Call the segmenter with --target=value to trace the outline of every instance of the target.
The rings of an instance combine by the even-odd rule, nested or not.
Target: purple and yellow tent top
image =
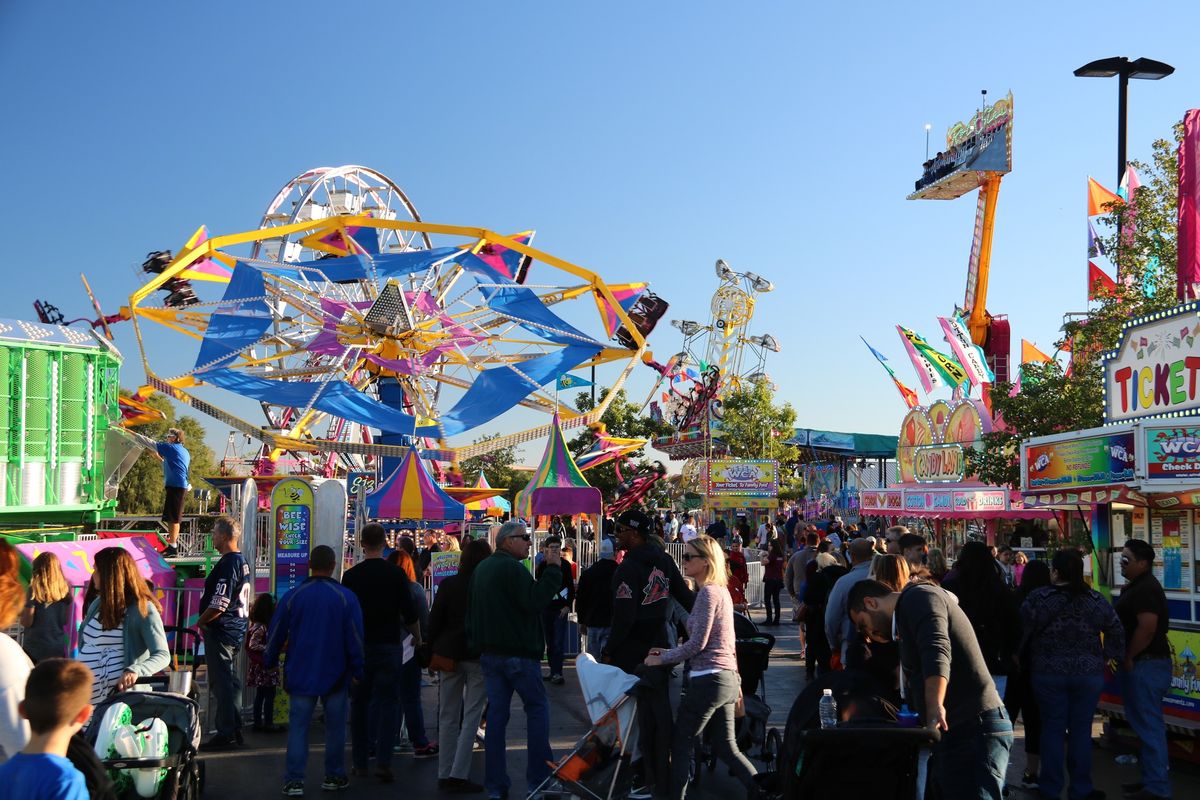
[[[511,503],[503,497],[493,495],[482,499],[466,503],[466,511],[473,514],[477,513],[482,515],[499,517],[502,513],[511,511]],[[472,488],[482,490],[488,490],[492,489],[484,473],[480,472],[478,479]]]
[[[568,449],[556,413],[552,421],[550,438],[540,463],[527,487],[518,494],[516,500],[516,512],[522,516],[569,514],[599,514],[602,509],[602,498],[600,490],[589,485]]]
[[[421,520],[445,521],[450,520],[463,521],[466,515],[464,504],[450,497],[433,479],[415,448],[410,448],[398,467],[375,491],[368,494],[366,501],[367,517],[373,519]]]

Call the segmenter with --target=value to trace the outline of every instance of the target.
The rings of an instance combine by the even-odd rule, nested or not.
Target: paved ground
[[[208,777],[205,796],[216,798],[254,798],[276,796],[281,788],[286,734],[248,736],[248,747],[233,753],[205,756]],[[791,703],[804,684],[804,670],[797,658],[798,640],[791,625],[770,629],[779,639],[766,679],[767,699],[772,708],[771,724],[782,729]],[[406,755],[394,758],[395,784],[385,785],[372,778],[354,779],[342,798],[437,797],[437,759],[416,760]],[[565,686],[547,686],[552,706],[551,737],[556,754],[569,749],[586,728],[586,716],[573,669],[568,667]],[[1120,798],[1120,783],[1138,779],[1137,766],[1118,766],[1114,761],[1115,753],[1098,747],[1094,752],[1094,772],[1098,786],[1112,798]],[[743,796],[739,786],[721,765],[698,781],[691,796],[705,798],[735,798]],[[509,770],[516,787],[521,785],[525,762],[522,739],[512,740],[524,730],[524,718],[516,701],[510,727]],[[1173,764],[1172,778],[1175,798],[1200,797],[1200,767],[1189,764]],[[319,789],[322,773],[321,726],[313,725],[306,791],[309,797],[327,795]],[[1009,772],[1010,781],[1018,781],[1024,768],[1023,731],[1019,725]],[[423,690],[430,736],[435,736],[436,687]],[[476,751],[473,778],[481,783],[484,769],[482,749]],[[1015,787],[1010,795],[1018,800],[1036,796]]]

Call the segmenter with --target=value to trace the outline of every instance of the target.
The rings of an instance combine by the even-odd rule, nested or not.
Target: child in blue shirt
[[[30,800],[89,800],[84,777],[66,757],[71,738],[86,724],[92,713],[90,701],[93,677],[88,668],[78,661],[59,658],[42,660],[31,672],[25,686],[25,698],[19,705],[20,714],[30,722],[31,740],[22,750],[0,766],[0,786],[4,787],[5,796]]]

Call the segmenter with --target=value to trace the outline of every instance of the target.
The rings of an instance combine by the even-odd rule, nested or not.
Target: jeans
[[[595,658],[599,660],[601,654],[608,641],[611,631],[611,627],[588,627],[587,632],[587,652]]]
[[[353,765],[359,769],[367,769],[372,729],[371,721],[375,719],[376,755],[378,768],[389,769],[396,737],[398,699],[403,651],[402,644],[368,644],[365,648],[364,679],[351,691],[350,719]]]
[[[285,763],[285,782],[304,781],[307,762],[310,724],[318,698],[324,707],[325,751],[324,771],[326,776],[346,777],[344,754],[348,705],[348,695],[344,687],[322,696],[290,695],[290,706],[287,751]]]
[[[1145,658],[1134,662],[1132,673],[1121,672],[1124,707],[1128,722],[1142,743],[1140,761],[1143,785],[1148,792],[1165,797],[1171,794],[1168,772],[1168,755],[1165,723],[1163,716],[1162,702],[1171,685],[1172,673],[1171,659],[1165,658]]]
[[[421,698],[421,669],[419,659],[415,656],[400,667],[399,695],[404,724],[408,737],[414,748],[426,747],[429,743],[425,728]],[[380,720],[381,729],[386,723]],[[392,714],[392,720],[397,715]]]
[[[547,608],[543,613],[543,618],[546,646],[546,654],[551,676],[563,674],[564,649],[567,632],[567,619],[558,608]]]
[[[256,688],[253,706],[253,724],[257,727],[274,725],[274,703],[278,688],[274,686],[260,686]]]
[[[672,800],[683,800],[686,794],[693,751],[697,738],[707,726],[716,755],[729,766],[733,773],[749,790],[753,784],[754,768],[736,745],[734,710],[739,693],[739,681],[737,673],[727,670],[693,678],[681,700],[675,725],[671,754],[670,793]]]
[[[485,784],[489,798],[497,798],[506,795],[511,784],[507,771],[506,748],[506,730],[510,717],[512,696],[515,690],[522,700],[527,718],[527,765],[526,774],[527,794],[531,792],[549,776],[551,769],[546,763],[554,759],[549,742],[549,708],[539,662],[533,659],[484,653],[480,660],[485,682],[488,707],[485,743]]]
[[[439,688],[438,732],[439,738],[439,779],[453,778],[466,779],[470,776],[471,761],[476,735],[487,697],[483,673],[479,661],[458,661],[454,672],[442,672]]]
[[[1068,796],[1072,798],[1084,798],[1094,789],[1091,775],[1092,763],[1092,725],[1103,683],[1102,675],[1088,675],[1072,676],[1034,673],[1031,677],[1041,715],[1041,763],[1039,777],[1039,788],[1042,793],[1055,797],[1060,796],[1065,783],[1064,772],[1064,739],[1066,763],[1070,781]]]
[[[242,703],[242,686],[237,672],[236,661],[241,641],[229,642],[217,632],[206,629],[204,639],[210,694],[215,710],[214,719],[217,735],[232,740],[241,728],[240,710]]]
[[[780,595],[784,585],[783,581],[778,579],[766,579],[764,582],[764,601],[766,612],[766,621],[779,623],[781,614]]]
[[[642,666],[634,673],[642,678],[644,685],[640,687],[637,697],[638,745],[641,753],[646,785],[651,788],[656,798],[666,796],[670,779],[669,759],[673,740],[673,719],[669,687],[671,666],[649,667]]]
[[[1001,707],[984,712],[968,723],[957,723],[944,732],[932,751],[936,760],[934,774],[943,798],[958,800],[977,798],[981,800],[1001,800],[1014,731],[1005,710]]]

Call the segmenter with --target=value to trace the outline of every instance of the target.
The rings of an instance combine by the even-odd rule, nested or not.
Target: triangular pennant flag
[[[919,399],[916,393],[901,382],[887,362],[887,358],[869,344],[864,337],[860,336],[864,343],[879,362],[889,374],[895,386],[909,408],[913,408],[919,404]]]
[[[1053,359],[1042,351],[1032,343],[1022,338],[1022,348],[1021,363],[1051,362]]]
[[[1115,281],[1111,278],[1093,262],[1088,261],[1088,300],[1094,300],[1098,298],[1112,293],[1116,289],[1117,285]]]
[[[559,391],[575,388],[580,388],[593,385],[592,381],[567,373],[562,375],[558,378],[557,387]]]
[[[1112,209],[1104,207],[1107,205],[1118,204],[1122,201],[1117,195],[1102,186],[1092,178],[1088,177],[1088,217],[1107,213]]]
[[[1088,223],[1088,258],[1105,257],[1107,254],[1102,239],[1097,235],[1092,222],[1089,218]]]

